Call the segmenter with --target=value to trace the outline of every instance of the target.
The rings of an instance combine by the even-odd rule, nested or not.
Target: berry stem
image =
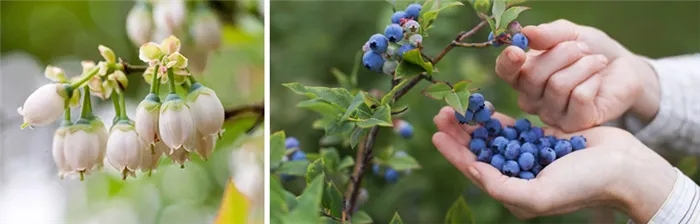
[[[83,78],[71,84],[72,89],[76,89],[80,87],[80,86],[84,84],[97,74],[98,74],[99,68],[100,67],[96,66],[90,70]]]
[[[120,111],[120,120],[128,120],[127,112],[126,111],[125,99],[124,95],[125,95],[121,90],[119,94],[118,93],[119,99],[121,113]]]
[[[88,118],[93,116],[92,112],[90,95],[89,91],[89,87],[85,86],[84,88],[83,86],[83,95],[81,111],[80,118]]]
[[[167,70],[169,81],[170,93],[175,94],[176,92],[176,84],[174,78],[174,74],[172,68],[168,68]]]
[[[152,79],[151,80],[150,93],[153,93],[157,95],[158,93],[159,86],[160,84],[158,76],[158,71],[160,67],[160,66],[158,63],[155,67]]]
[[[115,117],[120,117],[120,115],[121,111],[118,97],[116,92],[113,92],[111,97],[113,105],[115,112]]]

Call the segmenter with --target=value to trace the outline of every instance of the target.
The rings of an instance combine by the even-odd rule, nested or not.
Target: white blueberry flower
[[[161,105],[158,124],[159,137],[171,150],[171,151],[182,148],[188,151],[191,151],[192,147],[188,144],[194,136],[196,131],[195,126],[195,122],[193,119],[189,106],[178,96],[174,94],[170,94],[166,99],[166,101]]]
[[[142,153],[146,151],[138,134],[132,124],[128,121],[122,120],[111,128],[109,137],[107,143],[107,158],[110,164],[119,171],[122,173],[122,179],[126,179],[127,175],[135,176],[135,170],[138,169],[141,162]]]
[[[188,103],[192,111],[192,115],[198,131],[205,135],[213,135],[218,133],[223,125],[225,116],[225,112],[222,104],[215,92],[211,89],[204,86],[199,83],[196,83],[192,85],[190,92],[187,97]]]
[[[106,155],[106,148],[109,135],[108,131],[103,122],[101,119],[96,117],[90,122],[94,131],[97,133],[99,142],[99,150],[97,158],[95,159],[95,163],[98,168],[102,168],[104,164],[104,159]]]
[[[185,148],[179,148],[181,149],[172,150],[171,148],[171,152],[169,156],[173,162],[173,163],[177,163],[181,165],[182,168],[184,168],[184,163],[189,160],[190,152],[184,149]]]
[[[167,29],[171,31],[175,31],[180,29],[186,19],[186,8],[184,0],[168,0],[166,1],[159,1],[154,4],[153,13],[154,24],[160,29]]]
[[[218,135],[208,135],[197,132],[194,141],[196,141],[195,151],[202,159],[206,161],[210,156],[216,144],[216,140],[218,139]]]
[[[100,147],[100,137],[98,133],[99,129],[95,128],[86,119],[82,119],[70,127],[67,133],[64,141],[65,146],[64,153],[66,159],[73,172],[80,173],[82,181],[84,174],[88,174],[96,167],[98,158],[101,150]]]
[[[53,158],[58,170],[58,175],[62,178],[68,174],[72,172],[72,170],[69,164],[66,159],[64,152],[65,148],[65,137],[71,124],[64,124],[55,131],[52,146],[52,152]]]
[[[127,34],[130,40],[137,45],[143,44],[149,41],[152,35],[153,21],[150,6],[145,2],[139,2],[130,10],[127,16],[126,26]]]
[[[27,99],[22,107],[18,108],[18,112],[23,118],[24,123],[21,128],[23,128],[29,125],[41,126],[50,124],[57,120],[63,113],[65,108],[65,99],[68,98],[66,90],[63,84],[46,84],[33,92]]]
[[[181,47],[181,41],[176,37],[171,35],[163,40],[160,45],[161,51],[166,55],[170,55],[179,52]]]
[[[142,172],[147,172],[150,177],[152,170],[157,169],[159,161],[162,155],[169,150],[167,146],[161,142],[157,142],[152,150],[147,150],[142,153],[141,161],[139,167]]]
[[[161,105],[160,100],[156,94],[150,93],[141,102],[138,106],[136,110],[135,121],[135,127],[137,132],[148,149],[153,148],[158,140],[158,119]]]
[[[193,12],[193,16],[190,28],[190,34],[197,48],[209,49],[209,50],[218,48],[220,44],[221,40],[221,25],[217,16],[212,10],[207,7],[200,7]]]
[[[237,189],[250,200],[259,200],[262,194],[264,174],[262,165],[258,158],[256,151],[259,151],[262,144],[255,142],[250,142],[245,144],[239,149],[234,149],[231,153],[231,166],[232,180]]]

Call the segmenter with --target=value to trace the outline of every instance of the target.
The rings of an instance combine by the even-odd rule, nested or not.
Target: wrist
[[[640,95],[630,109],[630,112],[639,118],[644,124],[651,122],[658,112],[660,103],[660,90],[658,78],[655,70],[646,60],[646,59],[640,56],[631,56],[634,57],[631,67],[633,71],[637,74],[642,86]]]

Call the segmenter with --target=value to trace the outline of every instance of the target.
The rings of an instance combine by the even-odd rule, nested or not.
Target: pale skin
[[[500,201],[516,216],[525,219],[539,216],[569,213],[583,208],[602,206],[615,208],[625,213],[636,223],[647,223],[662,205],[671,191],[676,180],[676,172],[669,163],[626,131],[616,128],[596,126],[615,119],[628,111],[647,122],[653,119],[659,108],[659,85],[655,72],[641,57],[634,54],[601,31],[591,27],[581,26],[565,20],[558,20],[551,23],[524,27],[521,32],[528,37],[530,50],[526,52],[516,46],[509,46],[498,56],[495,69],[499,77],[519,92],[518,106],[525,112],[538,115],[550,128],[545,128],[546,134],[568,139],[572,135],[584,135],[588,141],[587,149],[574,152],[545,167],[535,179],[529,181],[505,176],[489,164],[476,161],[476,156],[467,149],[471,132],[475,127],[460,124],[455,120],[453,108],[445,107],[433,119],[439,131],[433,135],[433,143],[444,156],[470,180],[494,198]],[[495,117],[505,125],[514,125],[514,119],[496,112]]]

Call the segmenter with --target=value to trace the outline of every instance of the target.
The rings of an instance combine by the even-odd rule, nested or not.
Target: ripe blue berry
[[[540,127],[535,127],[537,126],[533,127],[532,126],[531,131],[535,134],[535,138],[537,139],[541,139],[540,138],[544,137],[544,132],[542,128]]]
[[[546,137],[549,141],[552,149],[555,146],[558,141],[559,140],[555,137],[550,135],[551,136],[545,136],[545,139]]]
[[[492,158],[493,154],[491,150],[487,148],[480,150],[479,154],[478,155],[477,160],[486,163],[490,163]]]
[[[363,58],[363,64],[367,69],[380,73],[382,72],[382,68],[385,61],[381,54],[373,51],[369,51],[364,53]]]
[[[543,137],[541,138],[540,138],[536,141],[537,149],[540,149],[548,147],[551,148],[552,146],[551,142],[550,142],[549,138]]]
[[[504,156],[500,154],[495,154],[491,159],[491,160],[490,164],[497,169],[502,172],[503,172],[503,167],[505,163],[506,160]]]
[[[535,174],[531,173],[533,172],[527,171],[523,171],[519,173],[519,176],[521,179],[530,180],[535,178]]]
[[[558,159],[566,155],[572,151],[572,146],[570,142],[566,140],[563,140],[556,143],[554,150]]]
[[[536,135],[531,129],[520,133],[519,140],[522,142],[526,142],[533,143],[537,140]]]
[[[510,160],[506,161],[503,167],[503,173],[508,176],[512,177],[517,176],[519,176],[520,170],[520,168],[517,162],[513,160]]]
[[[497,136],[501,131],[502,126],[500,121],[494,118],[492,118],[487,121],[483,125],[488,131],[489,136]]]
[[[479,123],[485,123],[485,122],[490,120],[491,114],[490,108],[484,107],[479,110],[475,112],[474,116],[474,120]]]
[[[537,157],[539,151],[537,147],[532,143],[527,142],[523,144],[522,143],[520,150],[523,153],[528,152]]]
[[[471,151],[476,155],[478,155],[479,151],[486,148],[486,142],[482,139],[475,138],[477,139],[471,139],[469,146],[470,151]]]
[[[542,164],[536,163],[535,164],[533,167],[531,171],[532,171],[535,176],[539,174],[543,168]]]
[[[479,139],[486,140],[488,137],[488,130],[484,127],[477,127],[472,133],[472,138],[475,139]]]
[[[298,150],[292,154],[291,159],[293,161],[298,161],[305,160],[307,159],[306,155],[303,151],[299,150]]]
[[[531,123],[528,119],[524,118],[523,119],[519,119],[515,121],[515,129],[519,132],[523,132],[529,130],[531,127]]]
[[[300,144],[299,140],[293,137],[289,137],[285,139],[285,143],[286,149],[297,148],[298,148]]]
[[[495,150],[499,153],[505,153],[506,146],[508,145],[509,141],[509,140],[502,136],[498,136],[491,141],[491,149]]]
[[[384,34],[389,41],[390,42],[396,42],[402,40],[404,36],[404,32],[403,28],[399,25],[395,24],[389,24],[385,29]]]
[[[543,165],[547,165],[554,161],[556,158],[556,154],[554,150],[548,147],[544,148],[539,151],[539,155],[538,162]]]
[[[586,141],[585,137],[581,136],[573,136],[572,138],[571,136],[570,142],[572,146],[574,151],[586,148]]]
[[[518,159],[518,162],[520,166],[521,170],[531,170],[535,163],[535,156],[532,154],[528,152],[523,152]]]
[[[518,137],[518,133],[516,129],[510,126],[503,128],[502,132],[501,133],[502,136],[509,140],[516,140]]]
[[[379,175],[380,175],[380,165],[375,163],[374,165],[373,163],[373,170],[374,174]]]
[[[516,141],[512,141],[506,146],[506,150],[504,154],[505,158],[510,159],[508,160],[513,160],[517,159],[520,154],[520,144]]]
[[[415,34],[419,32],[420,28],[420,24],[414,20],[408,20],[403,26],[406,33],[413,34]]]
[[[415,49],[415,46],[414,46],[410,44],[403,44],[399,49],[399,53],[398,51],[399,56],[403,57],[404,54],[409,51]]]
[[[399,120],[397,123],[396,121],[395,130],[398,134],[399,133],[400,136],[407,139],[411,138],[413,134],[413,128],[411,124],[403,120]]]
[[[521,33],[516,33],[518,34],[513,35],[512,40],[512,45],[518,46],[519,47],[524,50],[527,49],[529,42],[526,36]]]
[[[463,124],[469,123],[468,122],[472,119],[467,119],[467,118],[456,111],[455,112],[454,111],[455,117],[458,122],[458,123]]]
[[[370,37],[369,42],[369,46],[372,51],[379,53],[384,53],[387,49],[388,45],[388,41],[386,37],[384,35],[380,34],[375,34]]]
[[[467,110],[466,112],[465,110],[465,117],[467,121],[468,122],[474,120],[474,113],[471,111]]]
[[[399,173],[395,170],[391,168],[387,168],[385,172],[384,176],[387,182],[391,183],[395,183],[397,182],[399,177]]]
[[[411,19],[417,20],[421,11],[422,7],[421,5],[417,3],[412,3],[414,4],[410,4],[406,9],[406,16]]]
[[[473,111],[477,111],[483,108],[484,108],[485,104],[484,96],[482,94],[478,93],[474,93],[469,96],[468,110]]]
[[[494,41],[492,44],[492,46],[496,47],[500,47],[501,45],[500,41]],[[488,41],[492,41],[494,38],[493,32],[491,32],[490,34],[489,32]]]
[[[400,26],[401,20],[402,19],[406,19],[407,17],[405,12],[403,11],[397,11],[392,15],[391,20],[393,24],[399,24]]]

